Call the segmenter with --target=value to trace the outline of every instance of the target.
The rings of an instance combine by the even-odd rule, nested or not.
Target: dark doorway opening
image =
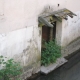
[[[47,42],[51,40],[55,40],[56,36],[56,22],[54,22],[53,25],[54,27],[53,28],[45,25],[43,26],[42,27],[42,48],[44,48],[44,42]]]

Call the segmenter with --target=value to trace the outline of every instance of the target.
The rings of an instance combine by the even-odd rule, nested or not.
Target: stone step
[[[67,59],[60,57],[62,58],[58,58],[56,62],[52,64],[51,64],[48,66],[41,66],[41,73],[46,74],[50,73],[51,72],[62,65],[68,61],[69,60],[65,60]]]

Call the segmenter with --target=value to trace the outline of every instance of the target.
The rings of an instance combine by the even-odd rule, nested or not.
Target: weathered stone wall
[[[31,75],[32,74],[36,73],[40,68],[41,51],[41,30],[42,29],[38,28],[38,16],[43,13],[45,12],[54,11],[59,9],[64,8],[65,4],[65,1],[64,0],[60,1],[61,0],[55,0],[53,3],[53,0],[0,0],[0,55],[1,55],[5,56],[9,58],[13,58],[17,61],[20,61],[23,67],[24,67],[23,72],[24,70],[23,76],[24,78],[23,79]],[[59,8],[58,5],[58,4],[60,4]]]
[[[72,5],[72,0],[67,0],[67,3],[66,0],[0,0],[0,55],[7,56],[9,58],[13,58],[17,61],[20,61],[24,68],[24,78],[31,75],[31,74],[37,72],[39,68],[40,70],[40,65],[41,47],[41,28],[38,27],[38,16],[43,13],[45,13],[51,11],[55,11],[63,8],[67,8],[71,10],[71,11],[77,12],[78,15],[78,17],[74,17],[73,19],[68,18],[70,19],[67,21],[63,21],[60,26],[60,23],[57,24],[57,32],[56,34],[59,45],[60,43],[62,46],[66,46],[67,45],[76,38],[80,36],[80,26],[79,28],[80,19],[79,21],[80,16],[80,12],[78,12],[76,11],[80,11],[78,7],[78,6],[70,6],[71,3]],[[78,1],[74,0],[73,2]],[[75,10],[72,9],[75,7]],[[70,3],[68,2],[71,1]],[[79,2],[78,4],[79,6]],[[58,5],[59,3],[59,7]],[[68,5],[69,3],[69,7]],[[75,34],[75,38],[74,36]],[[77,5],[77,2],[76,4]],[[61,40],[58,40],[59,39]]]
[[[73,18],[68,17],[68,20],[67,21],[63,20],[62,27],[62,46],[64,47],[68,45],[69,43],[73,41],[79,37],[80,37],[80,11],[74,13],[78,15]]]
[[[80,25],[79,27],[80,23],[80,6],[79,8],[80,4],[80,1],[78,0],[73,0],[75,1],[71,0],[66,0],[66,8],[70,10],[76,14],[78,16],[76,16],[72,18],[68,17],[68,18],[67,22],[66,20],[63,20],[62,27],[62,38],[61,43],[63,44],[60,44],[64,47],[68,45],[69,43],[73,41],[79,37],[80,37]]]
[[[64,8],[65,4],[65,0],[60,0],[62,1],[58,0],[54,0],[56,1],[50,0],[43,0],[45,1],[41,0],[32,0],[34,1],[30,0],[13,0],[15,1],[11,0],[0,0],[0,33],[3,33],[12,31],[18,29],[27,27],[34,26],[38,24],[38,20],[37,20],[39,15],[45,11],[47,10],[45,9],[49,9],[49,8],[53,11],[57,10],[61,8]],[[60,4],[59,8],[58,5],[58,4]]]
[[[30,26],[32,27],[27,27],[22,29],[16,30],[8,33],[0,34],[0,55],[7,56],[5,57],[11,58],[15,58],[13,59],[19,62],[21,62],[21,64],[23,67],[23,75],[25,75],[21,77],[25,78],[31,75],[32,74],[33,74],[40,70],[40,64],[41,56],[40,58],[41,54],[41,37],[40,28],[37,27],[39,26]]]
[[[76,39],[66,46],[67,47],[62,48],[62,55],[63,57],[67,56],[80,49],[80,37]]]

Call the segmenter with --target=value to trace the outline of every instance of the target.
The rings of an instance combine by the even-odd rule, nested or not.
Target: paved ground
[[[80,50],[79,50],[75,52],[73,56],[72,54],[72,57],[68,57],[69,61],[69,62],[57,69],[49,74],[45,76],[46,75],[42,75],[36,79],[32,79],[35,80],[80,80]]]

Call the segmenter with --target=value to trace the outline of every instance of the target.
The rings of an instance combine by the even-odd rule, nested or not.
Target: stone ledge
[[[65,47],[63,48],[61,52],[63,57],[69,56],[71,54],[76,51],[80,49],[80,38],[77,39]]]
[[[68,61],[69,60],[67,60],[64,58],[58,58],[56,62],[56,63],[51,64],[48,66],[41,66],[41,73],[46,74],[47,74],[59,67]]]

